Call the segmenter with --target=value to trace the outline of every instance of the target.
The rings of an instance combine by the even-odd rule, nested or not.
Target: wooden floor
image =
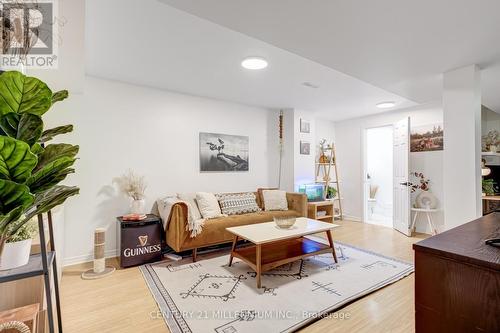
[[[90,263],[65,268],[61,288],[61,297],[64,332],[101,332],[170,332],[162,319],[151,318],[158,309],[138,268],[119,269],[112,276],[98,280],[82,280],[80,276],[81,272],[91,267]],[[328,318],[316,322],[305,328],[301,332],[315,333],[324,332],[414,332],[414,274],[365,297],[347,306]],[[410,245],[428,236],[420,234],[409,238],[389,228],[356,222],[344,221],[337,223],[342,226],[334,230],[334,240],[338,240],[386,255],[413,262],[413,251]],[[110,260],[110,264],[116,265],[116,260]],[[203,255],[199,255],[199,260],[203,260]]]

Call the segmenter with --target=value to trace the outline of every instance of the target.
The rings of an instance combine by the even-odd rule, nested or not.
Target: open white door
[[[409,159],[410,119],[409,117],[394,124],[393,157],[393,185],[394,189],[393,200],[393,228],[410,237],[410,193],[408,184],[409,180]]]

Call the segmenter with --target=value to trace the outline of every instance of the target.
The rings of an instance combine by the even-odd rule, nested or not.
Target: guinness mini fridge
[[[117,254],[122,268],[145,264],[161,260],[162,258],[163,234],[163,226],[160,218],[152,214],[148,214],[145,219],[138,221],[124,221],[122,217],[118,217],[117,236],[118,253]]]

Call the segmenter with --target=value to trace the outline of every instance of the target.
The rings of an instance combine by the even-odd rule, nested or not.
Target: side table
[[[419,213],[421,213],[425,214],[429,225],[431,229],[432,234],[435,235],[438,233],[432,219],[432,213],[438,212],[440,210],[438,209],[437,209],[415,208],[412,207],[410,210],[414,212],[414,216],[410,227],[411,232],[414,232],[416,225],[416,221]]]
[[[162,221],[160,217],[149,213],[145,219],[138,221],[124,221],[122,217],[117,217],[117,243],[118,251],[117,256],[119,257],[120,265],[123,268],[158,261],[162,259],[162,253],[164,234]]]

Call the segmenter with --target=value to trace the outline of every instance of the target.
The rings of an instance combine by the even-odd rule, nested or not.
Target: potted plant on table
[[[75,162],[79,147],[75,145],[60,143],[49,143],[55,136],[73,131],[73,125],[65,125],[45,130],[42,117],[51,107],[55,103],[63,100],[68,97],[68,92],[64,90],[53,93],[45,83],[33,77],[28,77],[17,71],[8,71],[0,74],[0,268],[2,264],[2,254],[7,242],[11,243],[21,234],[22,238],[26,237],[24,226],[32,219],[38,215],[42,214],[63,203],[71,196],[78,194],[80,188],[60,185],[67,175],[74,172],[72,166]]]
[[[415,201],[415,208],[432,209],[436,209],[438,202],[436,197],[430,191],[430,179],[426,178],[424,174],[420,172],[413,172],[409,175],[417,179],[417,183],[409,182],[408,184],[410,187],[412,194],[418,190],[422,191],[416,196]]]
[[[144,177],[137,174],[131,170],[128,170],[125,174],[113,180],[118,184],[118,186],[121,192],[129,197],[131,201],[130,204],[130,214],[136,214],[141,215],[145,214],[145,191],[147,186]]]

